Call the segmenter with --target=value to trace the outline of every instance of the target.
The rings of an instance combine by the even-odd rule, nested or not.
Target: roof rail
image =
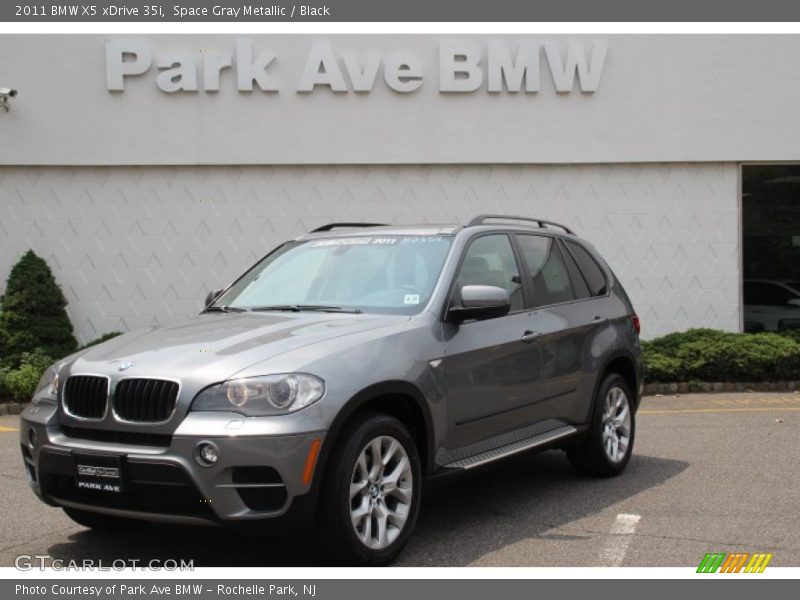
[[[380,223],[345,222],[341,222],[339,223],[330,223],[316,228],[308,233],[326,232],[339,228],[354,228],[371,227],[386,226],[386,224]]]
[[[546,228],[549,226],[554,226],[562,229],[568,234],[575,235],[574,231],[562,224],[538,218],[510,215],[483,214],[475,217],[467,224],[467,227],[482,225],[488,219],[527,221],[536,223],[541,228]]]

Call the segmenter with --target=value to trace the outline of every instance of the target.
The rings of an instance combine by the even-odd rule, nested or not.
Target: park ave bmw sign
[[[114,39],[107,41],[105,49],[107,91],[124,92],[133,79],[151,79],[160,91],[167,93],[219,92],[223,81],[238,92],[293,93],[311,93],[325,88],[336,93],[370,93],[380,84],[401,95],[416,92],[432,70],[440,93],[471,93],[482,89],[490,93],[538,93],[546,76],[552,81],[552,89],[563,94],[572,92],[595,93],[598,89],[608,50],[604,42],[585,44],[579,42],[555,43],[522,42],[517,44],[491,41],[485,44],[460,41],[443,41],[438,44],[437,63],[432,66],[415,53],[403,52],[358,54],[350,51],[340,51],[326,39],[311,43],[300,72],[285,72],[277,52],[257,46],[247,39],[237,39],[230,50],[154,51],[144,41]]]

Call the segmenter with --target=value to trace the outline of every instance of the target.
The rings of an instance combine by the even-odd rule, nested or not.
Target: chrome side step
[[[566,425],[550,430],[531,437],[478,454],[461,459],[443,466],[447,469],[462,469],[466,470],[528,450],[571,435],[577,432],[576,428],[570,425]]]

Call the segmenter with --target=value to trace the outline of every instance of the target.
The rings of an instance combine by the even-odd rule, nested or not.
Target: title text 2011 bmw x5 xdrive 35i
[[[378,564],[392,560],[407,542],[417,519],[423,487],[432,477],[463,471],[525,450],[561,447],[580,471],[603,476],[619,475],[630,459],[642,384],[638,317],[618,280],[593,248],[562,226],[541,220],[483,215],[464,226],[367,226],[331,224],[278,247],[222,292],[212,292],[201,314],[167,327],[129,333],[66,358],[48,369],[21,421],[21,447],[30,486],[44,502],[62,508],[77,522],[96,529],[122,529],[143,520],[216,523],[226,525],[296,527],[313,523],[340,562]]]

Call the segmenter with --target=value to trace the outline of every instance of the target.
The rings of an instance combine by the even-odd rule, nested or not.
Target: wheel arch
[[[424,394],[414,385],[406,381],[396,380],[373,384],[355,394],[339,411],[328,432],[321,448],[314,480],[317,487],[321,481],[327,468],[329,457],[346,423],[357,413],[365,411],[373,411],[391,415],[399,419],[408,427],[417,442],[425,476],[433,472],[434,436],[432,418]]]
[[[608,373],[616,373],[625,379],[634,396],[634,409],[638,409],[641,398],[639,390],[639,384],[642,376],[640,367],[634,354],[627,350],[619,350],[609,355],[598,372],[598,377],[594,387],[593,398],[595,398],[600,385]]]

